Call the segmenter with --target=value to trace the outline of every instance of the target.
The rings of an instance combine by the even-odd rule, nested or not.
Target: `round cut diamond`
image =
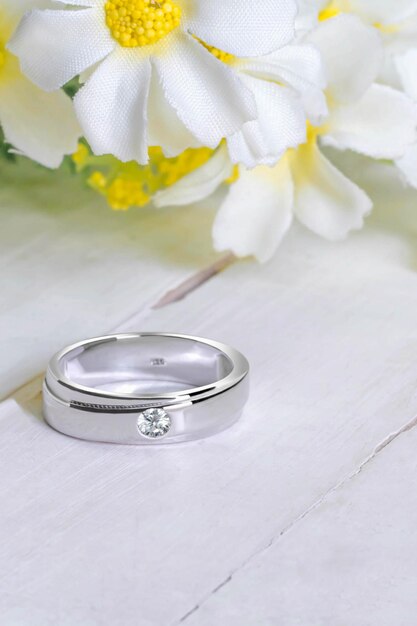
[[[141,435],[153,439],[162,437],[166,435],[170,429],[171,425],[171,420],[168,414],[163,409],[157,408],[153,408],[145,411],[140,414],[137,421],[137,426]]]

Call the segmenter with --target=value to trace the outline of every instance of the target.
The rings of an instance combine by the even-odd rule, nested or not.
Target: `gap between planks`
[[[404,434],[409,432],[417,426],[417,415],[405,424],[382,440],[368,457],[358,465],[356,469],[329,489],[310,506],[292,521],[282,530],[273,534],[272,538],[263,546],[249,556],[209,593],[203,598],[178,620],[172,623],[168,626],[180,626],[199,611],[214,596],[231,582],[236,574],[242,570],[251,562],[260,555],[264,553],[277,543],[300,522],[306,518],[318,508],[333,494],[359,475],[370,464],[395,441]]]

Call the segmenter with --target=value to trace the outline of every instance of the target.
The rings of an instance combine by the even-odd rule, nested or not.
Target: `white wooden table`
[[[209,280],[204,280],[223,264],[210,252],[209,228],[212,212],[206,207],[153,214],[149,211],[114,214],[66,176],[57,185],[51,176],[28,165],[28,184],[17,191],[14,170],[4,166],[0,175],[1,246],[0,371],[0,503],[0,622],[1,626],[342,626],[414,626],[417,622],[417,194],[403,189],[389,168],[364,165],[361,175],[374,190],[378,207],[366,229],[343,244],[328,244],[295,227],[272,263],[262,267],[250,262],[235,263]],[[228,432],[193,444],[147,449],[81,442],[62,436],[45,425],[40,412],[40,376],[52,352],[71,340],[118,329],[166,330],[198,334],[234,344],[250,357],[252,368],[252,396],[243,420]],[[61,198],[53,209],[43,206],[59,190]],[[185,298],[169,305],[181,293]]]

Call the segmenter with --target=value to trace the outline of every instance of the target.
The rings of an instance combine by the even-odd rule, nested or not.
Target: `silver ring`
[[[99,337],[71,345],[54,356],[49,364],[43,390],[45,419],[54,429],[77,438],[96,441],[129,444],[151,444],[183,442],[208,436],[228,428],[240,417],[249,393],[249,364],[245,357],[235,349],[218,342],[191,336],[162,333],[133,333]]]

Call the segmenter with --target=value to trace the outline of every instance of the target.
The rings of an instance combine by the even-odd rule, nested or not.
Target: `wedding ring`
[[[43,390],[45,419],[51,427],[67,435],[86,440],[127,444],[154,444],[183,442],[208,436],[228,428],[240,417],[249,395],[249,364],[245,357],[232,347],[210,340],[184,335],[161,333],[130,333],[96,338],[74,344],[57,353],[49,363]]]

